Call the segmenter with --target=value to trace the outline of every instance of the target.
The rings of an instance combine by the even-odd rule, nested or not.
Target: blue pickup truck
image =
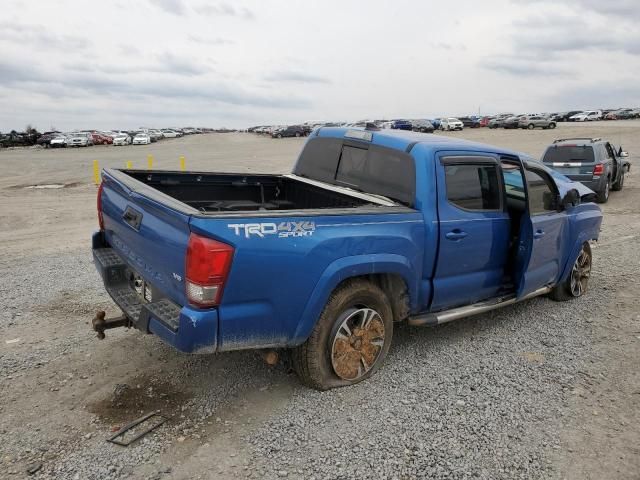
[[[499,148],[450,138],[404,131],[322,128],[311,133],[290,175],[104,169],[98,195],[99,230],[93,235],[93,259],[108,292],[124,315],[106,320],[102,311],[92,324],[103,338],[105,329],[122,325],[153,333],[182,352],[221,352],[240,349],[289,348],[293,366],[304,384],[321,390],[356,383],[372,375],[381,366],[392,340],[394,322],[406,321],[413,325],[436,325],[546,294],[555,300],[569,300],[585,293],[591,269],[590,241],[598,239],[602,215],[598,206],[588,200],[594,193],[530,158]]]

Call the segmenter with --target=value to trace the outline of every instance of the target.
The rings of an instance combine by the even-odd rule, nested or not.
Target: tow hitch
[[[113,318],[105,319],[106,313],[103,311],[98,311],[92,321],[92,326],[93,330],[97,332],[97,337],[101,340],[105,338],[104,330],[121,327],[125,327],[129,328],[131,324],[130,320],[128,319],[126,315],[121,315]]]

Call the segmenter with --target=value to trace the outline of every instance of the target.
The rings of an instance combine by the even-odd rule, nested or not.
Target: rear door
[[[431,307],[433,311],[471,303],[495,296],[502,286],[508,249],[510,221],[503,204],[502,178],[497,157],[483,153],[474,154],[468,153],[438,154],[436,165],[439,224],[440,222],[438,257],[433,283],[434,292]]]
[[[569,224],[566,212],[560,212],[556,209],[559,193],[558,189],[552,178],[543,170],[527,166],[524,170],[526,189],[526,210],[521,220],[518,250],[516,256],[515,276],[517,297],[521,298],[538,289],[556,282],[563,266],[562,259],[566,257],[567,244],[566,240],[569,236]]]

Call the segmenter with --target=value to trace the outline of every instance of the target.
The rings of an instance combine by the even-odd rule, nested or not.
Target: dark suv
[[[272,134],[272,138],[295,137],[301,137],[306,135],[305,129],[300,126],[288,126],[288,127],[276,130]]]
[[[570,138],[556,140],[547,148],[542,160],[546,166],[553,169],[575,181],[579,181],[595,192],[599,203],[607,202],[610,190],[619,190],[623,189],[625,172],[629,170],[630,165],[626,157],[629,155],[620,148],[618,152],[610,143],[599,138]]]

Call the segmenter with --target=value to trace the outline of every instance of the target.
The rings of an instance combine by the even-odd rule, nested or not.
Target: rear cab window
[[[308,140],[293,170],[295,175],[332,184],[351,188],[363,192],[385,196],[402,204],[412,207],[415,202],[416,181],[415,176],[415,164],[412,156],[405,152],[360,141],[329,137],[319,137]]]

